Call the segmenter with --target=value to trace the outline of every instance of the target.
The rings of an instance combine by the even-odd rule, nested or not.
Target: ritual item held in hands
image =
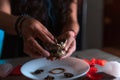
[[[65,47],[67,40],[59,40],[55,39],[55,42],[57,43],[53,44],[43,44],[43,43],[40,39],[36,38],[36,40],[42,47],[50,52],[50,56],[52,57],[59,58],[66,55]]]
[[[59,40],[60,41],[56,40],[56,44],[52,44],[47,46],[47,48],[53,58],[54,57],[59,58],[66,55],[65,47],[67,40],[61,40],[63,41]]]

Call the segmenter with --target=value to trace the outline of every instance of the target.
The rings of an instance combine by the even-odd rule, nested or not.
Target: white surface
[[[84,61],[83,60],[71,57],[68,58],[63,60],[58,60],[52,61],[44,59],[46,58],[36,59],[32,60],[26,63],[21,67],[21,71],[23,75],[32,79],[40,80],[44,80],[45,77],[49,75],[54,76],[55,78],[55,80],[66,80],[70,79],[68,80],[74,79],[80,77],[84,75],[88,72],[89,68],[89,65]],[[63,73],[59,74],[55,74],[55,75],[49,73],[47,73],[51,70],[55,68],[63,68],[67,71],[64,72],[69,72],[75,75],[71,78],[67,78],[63,77]],[[42,69],[45,71],[40,74],[36,75],[31,74],[31,72],[33,72],[37,70],[38,69]]]
[[[115,77],[120,78],[120,63],[116,61],[110,61],[106,63],[104,67],[103,65],[103,72],[104,72]]]

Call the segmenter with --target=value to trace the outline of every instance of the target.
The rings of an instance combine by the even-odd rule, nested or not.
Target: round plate
[[[53,76],[55,79],[56,80],[66,80],[70,79],[68,80],[74,79],[80,77],[84,75],[88,72],[90,67],[89,68],[89,64],[88,64],[83,60],[76,58],[72,57],[68,57],[70,58],[67,58],[63,60],[56,60],[54,61],[48,60],[45,58],[35,59],[30,61],[26,63],[21,67],[21,71],[23,75],[29,78],[37,80],[44,80],[44,78],[48,76],[49,74],[49,76]],[[63,73],[59,73],[60,71],[55,70],[58,72],[55,72],[60,74],[52,74],[48,72],[54,69],[55,69],[57,68],[63,68],[65,71]],[[70,78],[68,78],[64,77],[64,74],[65,72],[72,73],[74,76]],[[36,71],[37,70],[42,70],[44,71],[38,74],[34,74],[32,73]]]

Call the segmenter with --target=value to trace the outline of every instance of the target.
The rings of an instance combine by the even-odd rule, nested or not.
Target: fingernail
[[[50,53],[46,51],[44,55],[45,57],[49,57],[50,55]]]
[[[69,48],[65,48],[65,51],[69,50],[67,49]]]

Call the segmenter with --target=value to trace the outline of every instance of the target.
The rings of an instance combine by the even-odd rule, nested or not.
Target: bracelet
[[[18,17],[15,23],[15,29],[18,36],[22,37],[22,24],[26,18],[23,16],[19,16],[21,17]]]

